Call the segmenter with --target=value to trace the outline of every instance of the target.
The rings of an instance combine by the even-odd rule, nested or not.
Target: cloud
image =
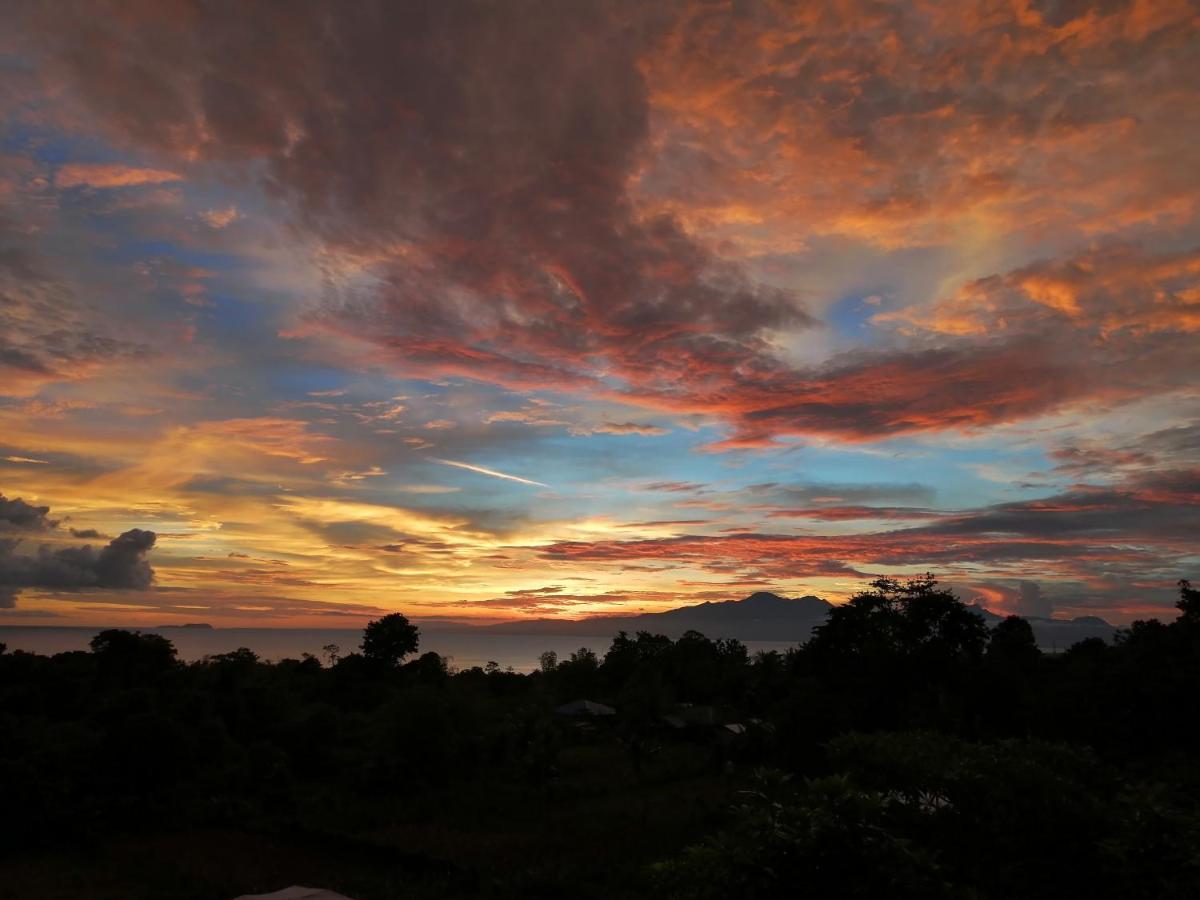
[[[0,227],[0,393],[38,397],[36,406],[3,405],[12,452],[55,461],[4,470],[26,497],[89,488],[70,505],[112,535],[111,510],[135,494],[182,546],[213,560],[232,547],[288,556],[307,591],[393,598],[441,587],[479,597],[502,593],[522,567],[576,567],[641,584],[669,568],[742,584],[936,563],[1011,586],[1037,564],[1048,597],[1073,577],[1098,597],[1102,578],[1158,582],[1179,567],[1192,496],[1179,473],[1196,463],[1195,435],[1177,419],[1196,383],[1198,152],[1196,18],[1188,3],[880,4],[867,0],[814,4],[535,0],[281,5],[73,3],[25,4],[12,22],[30,69],[54,87],[24,109],[55,139],[0,175],[0,202],[24,198]],[[1082,483],[1026,504],[996,481],[970,509],[943,509],[930,486],[816,483],[823,478],[884,479],[890,460],[838,453],[838,444],[947,432],[994,436],[982,460],[1048,445],[1055,470],[1034,480]],[[515,460],[535,475],[538,449],[562,451],[563,433],[577,435],[566,463],[578,490],[564,495],[510,495],[464,475],[459,489],[419,484],[432,452],[464,470],[538,486],[528,478],[453,460]],[[700,429],[708,451],[739,451],[734,458],[640,459],[591,434],[657,435],[669,428]],[[895,469],[924,479],[969,457],[926,440]],[[1133,407],[1111,415],[1109,434],[1088,426],[1119,406],[1157,396],[1156,437],[1131,438]],[[399,490],[427,509],[458,510],[458,499],[418,496],[457,489],[466,510],[418,528],[393,509]],[[178,358],[151,359],[139,342],[187,325],[198,342]],[[171,583],[220,584],[211,562],[173,558]],[[162,410],[153,421],[127,422],[104,397],[133,392],[122,401]],[[94,147],[112,170],[61,162],[61,146]],[[673,524],[709,508],[721,514],[670,537]],[[784,477],[803,466],[815,483],[737,484]],[[607,514],[619,505],[648,530],[632,531]],[[135,207],[152,193],[177,197],[174,207]],[[287,265],[282,258],[271,224],[285,224]],[[376,511],[341,509],[347,495]]]
[[[329,252],[330,264],[325,299],[292,334],[330,334],[354,342],[353,362],[425,378],[461,377],[516,388],[552,388],[672,413],[718,416],[732,429],[712,450],[770,447],[781,436],[823,435],[861,442],[920,432],[980,429],[1091,402],[1113,403],[1195,384],[1187,336],[1200,326],[1197,250],[1157,255],[1110,246],[971,282],[945,302],[875,317],[897,331],[894,344],[805,366],[787,357],[779,339],[817,326],[798,294],[758,280],[741,260],[754,233],[802,242],[810,235],[838,235],[888,246],[951,240],[957,228],[1009,231],[1058,221],[1087,237],[1111,227],[1188,221],[1200,206],[1186,160],[1196,160],[1189,111],[1196,108],[1195,20],[1182,4],[1141,12],[1124,5],[1081,19],[1052,13],[887,7],[852,1],[827,10],[764,6],[736,14],[701,3],[454,4],[352,5],[329,17],[316,5],[256,6],[233,17],[208,7],[189,17],[119,8],[87,16],[43,10],[28,25],[52,65],[116,138],[181,167],[217,162],[261,170],[271,191],[291,204],[297,224]]]
[[[356,482],[361,482],[370,478],[385,477],[388,473],[378,466],[372,466],[367,469],[359,471],[346,471],[328,476],[329,479],[336,484],[348,486]]]
[[[644,423],[626,422],[622,423],[612,422],[605,422],[590,429],[590,433],[598,433],[620,435],[634,434],[644,436],[658,436],[670,433],[669,429]]]
[[[929,7],[850,0],[831,5],[759,4],[740,10],[699,2],[685,4],[659,48],[644,60],[658,152],[641,171],[638,187],[646,202],[670,210],[703,235],[760,254],[793,252],[820,237],[835,236],[891,248],[947,242],[974,230],[999,240],[1014,231],[1090,232],[1147,222],[1184,220],[1196,210],[1197,193],[1186,172],[1196,157],[1192,145],[1198,68],[1193,50],[1198,25],[1187,3],[1048,4],[1041,10],[1019,5]]]
[[[95,589],[132,590],[149,588],[153,580],[153,572],[145,556],[155,544],[156,536],[153,532],[133,528],[114,539],[97,552],[91,545],[61,547],[41,546],[35,555],[17,553],[19,541],[15,539],[0,539],[0,595],[13,603],[20,590],[32,588],[72,591]]]
[[[701,484],[693,482],[667,481],[659,481],[644,485],[644,489],[649,491],[675,493],[697,493],[705,490],[705,486]]]
[[[564,593],[565,589],[559,584],[536,588],[526,588],[507,591],[504,595],[487,599],[467,601],[462,605],[473,608],[496,609],[526,614],[563,613],[581,615],[610,610],[615,605],[628,605],[636,603],[662,603],[674,600],[674,595],[668,592],[646,591],[608,591],[595,594],[578,594]]]
[[[1056,461],[1056,471],[1075,478],[1096,477],[1123,477],[1130,473],[1158,467],[1180,467],[1200,457],[1200,421],[1155,431],[1133,439],[1119,438],[1120,443],[1114,446],[1112,441],[1102,443],[1092,440],[1079,440],[1051,449],[1050,456]]]
[[[772,510],[767,514],[768,518],[806,518],[824,521],[846,521],[867,519],[888,520],[938,518],[946,514],[935,510],[907,507],[841,506],[826,506],[798,509],[784,509]]]
[[[117,164],[102,164],[72,163],[60,166],[55,173],[55,184],[62,189],[83,186],[95,188],[109,188],[135,186],[177,181],[183,177],[173,172],[144,168],[133,167]]]
[[[241,219],[242,215],[236,206],[231,205],[226,207],[206,210],[198,214],[200,218],[213,229],[222,229]],[[323,392],[315,392],[314,396],[321,394]]]
[[[929,525],[843,534],[790,534],[755,531],[657,537],[634,540],[561,540],[539,549],[539,555],[547,561],[624,566],[652,561],[693,566],[713,574],[786,580],[833,576],[863,577],[880,569],[929,568],[960,577],[1006,579],[1035,568],[1044,579],[1078,581],[1120,607],[1138,592],[1130,588],[1130,580],[1169,586],[1172,579],[1186,576],[1184,561],[1193,553],[1192,538],[1200,524],[1200,473],[1193,469],[1155,471],[1114,487],[1082,486],[1040,499],[941,513]]]
[[[937,494],[931,486],[911,482],[903,483],[764,482],[748,485],[745,490],[752,502],[779,507],[786,511],[798,508],[841,506],[847,504],[931,504]],[[745,502],[742,498],[730,497],[731,500]]]
[[[533,404],[530,408],[519,410],[502,410],[491,414],[484,420],[487,424],[504,423],[518,423],[536,427],[563,427],[572,435],[578,437],[587,437],[596,434],[658,436],[670,433],[670,429],[647,423],[629,422],[602,421],[598,424],[589,424],[577,421],[569,421],[566,411],[559,411],[556,404],[543,402]]]
[[[215,420],[200,423],[181,430],[178,436],[182,442],[200,449],[210,448],[214,450],[235,447],[268,456],[292,460],[303,465],[311,465],[328,460],[336,443],[334,438],[311,431],[307,422],[279,417],[265,417]]]
[[[1016,605],[1016,614],[1027,617],[1036,617],[1047,618],[1051,617],[1053,610],[1052,600],[1043,593],[1039,584],[1031,581],[1020,581],[1019,586],[1019,599]]]
[[[89,322],[71,289],[51,273],[51,266],[42,255],[28,247],[29,236],[12,227],[0,215],[0,397],[20,397],[35,393],[47,384],[84,379],[106,368],[147,357],[150,353],[143,345],[104,333]]]
[[[20,498],[8,499],[0,493],[0,530],[8,529],[24,531],[43,531],[55,528],[58,523],[48,518],[50,510],[49,506],[33,506]]]
[[[644,217],[631,204],[625,188],[647,141],[648,105],[638,58],[661,32],[661,14],[639,3],[589,3],[525,7],[470,3],[459,6],[352,7],[331,18],[313,7],[243,10],[237,28],[227,16],[202,14],[187,22],[159,13],[91,17],[103,39],[69,16],[35,15],[32,26],[79,97],[119,136],[182,165],[191,161],[260,162],[272,187],[292,202],[301,225],[344,255],[357,257],[375,277],[368,291],[331,281],[330,295],[310,326],[364,340],[393,368],[426,376],[460,375],[518,385],[601,385],[602,365],[638,382],[688,379],[726,364],[754,365],[770,329],[813,324],[795,296],[751,280],[743,269],[702,248],[669,216]],[[285,33],[288,39],[246,49],[245,36],[257,31]],[[377,97],[390,95],[393,114],[380,119]],[[449,43],[461,49],[450,57],[441,49]]]
[[[1045,539],[1064,538],[1086,541],[1095,537],[1139,536],[1145,539],[1173,540],[1180,538],[1200,521],[1200,469],[1185,469],[1145,474],[1128,483],[1113,487],[1080,487],[1045,499],[995,505],[960,516],[950,516],[916,531],[923,534],[1020,536]]]
[[[1143,341],[1172,335],[1179,338],[1200,331],[1200,248],[1174,253],[1152,253],[1134,245],[1109,243],[1067,259],[1040,261],[1005,274],[971,281],[949,298],[929,308],[876,314],[875,321],[907,324],[941,334],[967,336],[998,335],[1025,335],[1049,330],[1071,332],[1079,342],[1120,339]]]

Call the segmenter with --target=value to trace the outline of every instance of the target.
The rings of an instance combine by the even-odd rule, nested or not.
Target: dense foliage
[[[361,653],[267,663],[244,649],[184,665],[162,636],[110,629],[95,636],[90,650],[53,656],[0,652],[0,880],[21,895],[123,897],[217,897],[315,879],[363,899],[405,896],[600,896],[767,897],[802,888],[811,897],[1200,897],[1200,727],[1190,709],[1200,678],[1200,593],[1183,581],[1175,623],[1137,622],[1112,645],[1091,639],[1053,656],[1039,652],[1028,623],[1013,616],[992,629],[927,576],[904,583],[883,578],[833,612],[807,643],[786,653],[751,654],[736,640],[619,633],[602,657],[585,647],[561,661],[548,652],[531,675],[507,672],[494,665],[452,673],[433,652],[414,657],[420,636],[402,615],[368,625]],[[615,708],[615,716],[556,715],[559,704],[586,698]],[[131,845],[139,850],[137,867],[121,864]]]

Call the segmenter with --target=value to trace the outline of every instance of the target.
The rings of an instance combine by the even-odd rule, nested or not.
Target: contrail
[[[474,465],[440,458],[432,458],[439,463],[499,478],[534,486],[550,487],[547,484],[513,475]]]

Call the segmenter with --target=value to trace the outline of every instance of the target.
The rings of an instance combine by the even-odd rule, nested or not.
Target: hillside
[[[758,592],[740,600],[710,602],[678,608],[659,613],[647,613],[634,616],[598,616],[579,620],[539,619],[493,625],[488,630],[510,634],[557,634],[612,635],[619,631],[648,631],[676,637],[689,630],[699,631],[711,638],[734,638],[749,640],[801,641],[807,639],[813,628],[825,620],[831,605],[819,597],[786,598],[769,592]]]
[[[646,613],[633,616],[596,616],[579,620],[539,619],[503,623],[487,627],[489,631],[507,634],[569,634],[610,636],[620,631],[630,632],[647,631],[676,638],[688,630],[696,630],[711,638],[736,638],[741,640],[802,642],[810,636],[812,629],[823,622],[833,604],[813,595],[790,599],[764,590],[739,600],[710,602],[678,608],[659,613]],[[1046,650],[1063,649],[1078,641],[1095,636],[1111,642],[1116,628],[1099,617],[1087,616],[1073,619],[1028,618],[1040,646]],[[992,627],[1004,618],[980,606],[971,606]]]

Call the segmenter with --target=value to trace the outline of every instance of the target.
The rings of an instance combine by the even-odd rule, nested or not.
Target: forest
[[[265,662],[247,648],[185,665],[162,635],[102,630],[84,651],[47,656],[0,651],[0,896],[49,898],[225,898],[314,883],[362,900],[409,897],[743,897],[1192,898],[1200,895],[1200,724],[1194,711],[1200,678],[1200,591],[1181,581],[1175,621],[1136,621],[1111,644],[1092,638],[1053,654],[1040,652],[1028,622],[1013,615],[992,628],[929,575],[909,580],[878,579],[833,611],[808,641],[787,651],[752,654],[737,640],[618,633],[607,649],[581,649],[562,660],[547,652],[529,675],[489,666],[452,672],[441,656],[420,652],[419,630],[399,613],[369,623],[357,652]]]

